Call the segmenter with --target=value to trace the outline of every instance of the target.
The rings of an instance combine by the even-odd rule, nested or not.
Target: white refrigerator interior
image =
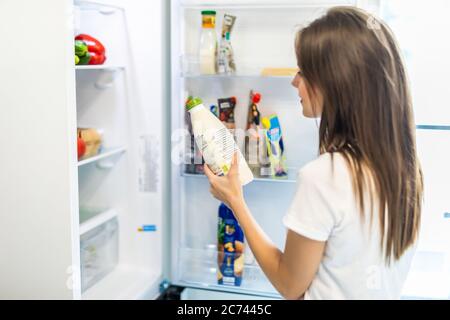
[[[296,90],[290,84],[293,76],[262,76],[263,68],[297,68],[294,46],[295,34],[302,25],[306,25],[335,5],[356,5],[375,10],[379,7],[377,1],[246,1],[217,1],[173,0],[171,10],[172,32],[171,39],[172,61],[171,65],[172,87],[172,221],[172,270],[171,279],[173,283],[194,288],[267,297],[280,297],[258,265],[247,246],[244,253],[245,261],[241,286],[218,285],[217,231],[219,202],[210,195],[208,180],[202,175],[187,171],[183,163],[190,160],[185,153],[184,143],[188,143],[184,104],[189,95],[201,97],[206,107],[217,104],[219,98],[236,97],[237,103],[234,111],[236,128],[246,129],[250,89],[259,92],[262,97],[258,107],[262,117],[277,114],[281,125],[289,174],[287,179],[258,178],[244,188],[246,200],[255,218],[279,248],[283,249],[286,231],[281,221],[295,192],[297,170],[318,156],[318,121],[303,118]],[[202,75],[198,55],[202,10],[216,10],[216,29],[219,39],[224,14],[229,14],[237,17],[230,37],[235,55],[236,73],[231,75]],[[197,294],[205,298],[209,295]]]

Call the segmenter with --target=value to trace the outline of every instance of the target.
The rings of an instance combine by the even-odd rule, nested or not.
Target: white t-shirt
[[[390,267],[386,266],[380,243],[381,232],[379,227],[378,206],[374,204],[372,226],[370,226],[371,207],[369,202],[365,200],[365,213],[361,215],[353,190],[350,170],[341,154],[335,153],[332,160],[331,154],[325,153],[301,169],[298,174],[297,189],[293,202],[283,220],[284,225],[289,229],[305,237],[318,241],[326,242],[325,251],[317,273],[305,295],[305,299],[399,299],[415,250],[415,246],[407,250],[399,261],[392,261]],[[364,196],[367,200],[368,192]]]

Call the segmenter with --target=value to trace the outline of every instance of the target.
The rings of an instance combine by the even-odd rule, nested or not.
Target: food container
[[[81,270],[81,283],[82,291],[84,291],[93,285],[98,281],[104,277],[114,269],[118,262],[118,224],[117,217],[115,217],[87,232],[81,235],[80,246]]]
[[[100,150],[102,143],[102,139],[101,132],[98,130],[91,128],[78,128],[77,130],[77,134],[84,142],[86,146],[86,150],[82,158],[84,159],[87,158],[97,155],[100,151]]]

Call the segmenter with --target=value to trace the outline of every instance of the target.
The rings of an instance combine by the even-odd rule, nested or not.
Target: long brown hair
[[[378,201],[381,233],[381,244],[387,265],[393,259],[397,261],[409,247],[414,244],[418,236],[421,213],[423,186],[422,171],[417,157],[414,120],[410,92],[405,68],[394,37],[387,25],[360,9],[349,7],[336,7],[329,10],[326,15],[316,20],[297,34],[296,43],[296,53],[299,67],[309,93],[313,97],[319,91],[323,99],[323,108],[319,130],[320,144],[320,153],[331,152],[339,152],[344,156],[352,173],[354,190],[362,213],[364,208],[363,188],[369,187],[376,198],[370,202],[373,209],[373,201]],[[372,183],[368,183],[369,175]]]

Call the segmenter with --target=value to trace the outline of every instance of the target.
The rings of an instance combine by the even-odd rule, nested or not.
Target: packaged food
[[[218,99],[219,118],[224,124],[228,129],[235,129],[236,127],[235,125],[234,110],[237,102],[236,97],[229,97],[231,98],[226,98]]]
[[[220,43],[217,55],[217,72],[220,74],[230,74],[235,72],[236,68],[234,58],[234,54],[230,39],[231,34],[236,18],[236,17],[225,13],[222,28],[222,34]]]
[[[222,122],[203,106],[201,99],[189,97],[185,107],[189,111],[192,124],[192,129],[196,143],[201,152],[206,163],[213,172],[217,175],[225,175],[229,172],[234,153],[237,152],[239,159],[239,178],[242,185],[245,185],[253,180],[253,175],[248,166],[241,152],[235,142],[232,135]]]
[[[265,167],[270,166],[267,154],[266,141],[264,136],[264,132],[261,127],[261,115],[257,105],[261,99],[261,94],[250,90],[250,92],[247,121],[245,143],[245,157],[254,175],[261,176],[267,175]]]
[[[102,139],[100,131],[92,128],[77,128],[77,135],[79,139],[82,139],[85,145],[83,154],[81,159],[91,157],[97,155],[100,151],[102,144]]]
[[[225,38],[226,34],[231,34],[232,31],[236,20],[236,16],[228,15],[230,14],[225,14],[223,20],[222,26],[222,30],[221,37],[224,38]]]
[[[118,247],[119,227],[117,218],[114,218],[81,235],[80,242],[81,277],[81,285],[83,293],[86,290],[113,270],[116,266],[118,262]]]
[[[266,117],[262,119],[262,124],[265,130],[265,134],[267,146],[267,150],[270,163],[270,172],[273,177],[278,178],[287,178],[287,169],[285,165],[284,145],[282,137],[282,133],[280,123],[277,115],[271,115],[270,117]]]
[[[223,203],[219,206],[218,219],[218,270],[217,274],[218,280],[218,284],[224,285],[237,286],[241,285],[244,267],[244,234],[239,224],[232,211]]]

